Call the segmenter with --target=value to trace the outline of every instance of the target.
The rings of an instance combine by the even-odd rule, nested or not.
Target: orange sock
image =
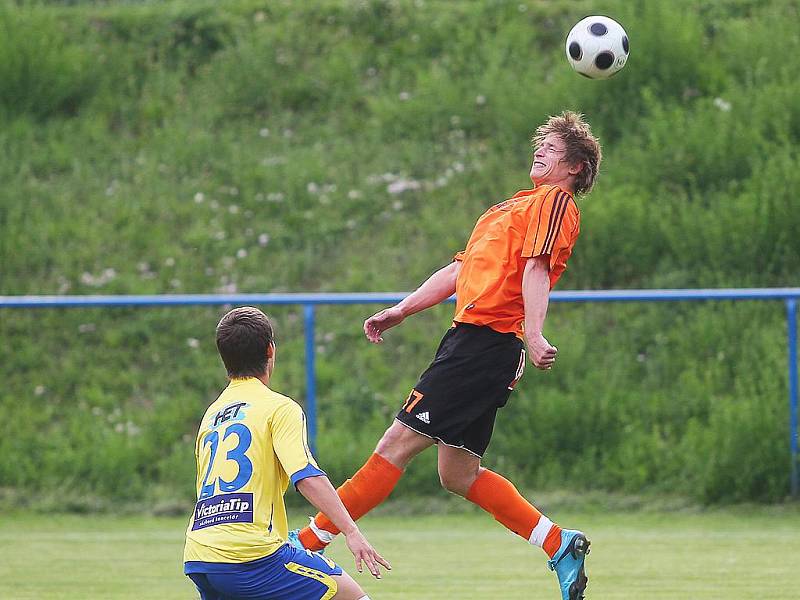
[[[469,490],[466,498],[491,514],[499,522],[507,528],[535,545],[542,547],[551,558],[559,548],[561,529],[542,514],[521,495],[513,484],[502,476],[487,469],[483,469]]]
[[[365,464],[349,479],[336,490],[338,494],[348,512],[355,521],[384,501],[392,491],[402,475],[402,470],[378,454],[372,454]],[[325,535],[326,540],[322,540],[309,526],[302,529],[299,534],[299,539],[305,548],[315,551],[325,548],[332,538],[341,531],[322,513],[318,513],[314,519],[315,527],[331,536]]]

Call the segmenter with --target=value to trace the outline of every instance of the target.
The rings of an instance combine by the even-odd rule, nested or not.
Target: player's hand
[[[370,573],[377,579],[381,579],[380,564],[386,569],[391,571],[391,566],[369,543],[357,527],[345,535],[346,544],[354,556],[357,569],[359,573],[363,572],[363,567],[362,563],[366,565]]]
[[[365,335],[370,342],[375,343],[379,343],[383,342],[382,333],[390,328],[399,324],[404,320],[404,316],[401,310],[396,307],[391,307],[380,311],[370,317],[365,321],[363,326]]]
[[[535,367],[542,370],[547,370],[551,369],[556,359],[558,349],[550,344],[542,334],[538,334],[528,339],[528,349],[530,354],[530,358]]]

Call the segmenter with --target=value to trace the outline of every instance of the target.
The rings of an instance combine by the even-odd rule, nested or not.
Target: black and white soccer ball
[[[566,55],[573,69],[582,75],[592,79],[604,79],[612,76],[622,69],[626,63],[629,53],[629,42],[627,34],[621,25],[609,17],[601,16],[589,16],[578,22],[570,31],[566,40]]]

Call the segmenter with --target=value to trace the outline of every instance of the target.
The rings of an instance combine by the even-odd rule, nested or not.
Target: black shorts
[[[396,418],[410,429],[453,447],[465,449],[481,458],[491,439],[497,410],[505,405],[515,385],[522,375],[525,364],[525,351],[521,340],[513,334],[497,332],[488,327],[459,323],[445,334],[432,362],[412,390]]]

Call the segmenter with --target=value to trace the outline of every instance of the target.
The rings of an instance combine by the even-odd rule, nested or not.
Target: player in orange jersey
[[[490,441],[497,410],[504,406],[524,370],[527,349],[533,364],[541,370],[552,369],[558,351],[542,334],[550,291],[563,272],[579,233],[580,215],[573,196],[591,191],[601,160],[601,147],[580,114],[566,112],[551,118],[536,130],[530,179],[536,186],[490,208],[478,219],[464,251],[455,254],[454,261],[433,274],[420,287],[395,306],[381,311],[364,321],[364,331],[369,341],[380,344],[383,332],[401,323],[405,318],[444,301],[455,292],[457,303],[453,324],[444,337],[432,363],[422,375],[365,465],[336,491],[353,519],[358,519],[388,497],[409,461],[435,443],[438,448],[438,470],[442,486],[482,507],[507,528],[548,553],[550,568],[557,572],[563,600],[581,600],[587,583],[583,560],[590,544],[583,532],[561,529],[529,503],[506,478],[481,466],[480,460]],[[321,550],[339,531],[322,512],[294,539],[308,549]]]

